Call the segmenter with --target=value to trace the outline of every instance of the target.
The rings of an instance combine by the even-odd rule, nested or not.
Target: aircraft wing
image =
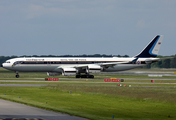
[[[60,66],[55,69],[54,71],[59,72],[61,72],[65,70],[66,69],[74,69],[72,68],[79,70],[87,69],[88,67],[93,66],[99,66],[105,68],[112,67],[119,64],[130,63],[131,63],[137,60],[139,58],[135,58],[135,59],[131,61],[119,62],[114,62],[104,63],[90,64],[78,65],[80,64],[76,65],[69,65],[65,66],[64,64],[64,66]]]
[[[64,68],[68,68],[69,67],[79,69],[85,69],[90,65],[97,65],[103,67],[112,67],[118,64],[131,63],[131,61],[127,62],[113,62],[105,63],[91,64],[78,65],[68,66],[63,66],[57,67],[61,69]]]
[[[116,62],[104,63],[99,64],[100,66],[105,67],[113,67],[115,65],[119,64],[132,63],[137,63],[135,62],[139,59],[137,58],[136,58],[131,61],[120,62]]]
[[[118,64],[130,63],[132,61],[128,62],[115,62],[105,63],[97,64],[103,67],[112,67]]]
[[[175,58],[173,57],[168,57],[164,58],[160,58],[160,60],[171,59]]]

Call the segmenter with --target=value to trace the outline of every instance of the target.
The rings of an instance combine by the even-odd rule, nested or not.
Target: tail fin
[[[149,57],[156,57],[158,54],[161,44],[163,37],[164,36],[160,35],[162,36],[158,35],[143,49],[145,50],[142,51],[137,55],[135,57],[139,58],[143,58],[146,57],[144,58]]]

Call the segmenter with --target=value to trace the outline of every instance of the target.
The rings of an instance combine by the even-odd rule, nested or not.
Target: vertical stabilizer
[[[164,35],[157,35],[144,49],[143,51],[142,51],[137,55],[134,57],[143,58],[152,57],[156,57],[157,56],[162,42],[163,36]]]

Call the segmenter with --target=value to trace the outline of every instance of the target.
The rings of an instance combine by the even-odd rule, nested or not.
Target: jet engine
[[[152,60],[150,59],[146,59],[145,62],[147,64],[151,64],[152,62]]]
[[[104,69],[100,66],[98,65],[88,65],[88,73],[97,73],[102,71],[100,70]]]
[[[47,72],[47,75],[50,76],[57,76],[61,75],[61,73],[55,72]]]
[[[77,73],[77,69],[73,68],[63,68],[63,70],[62,75],[65,76],[75,76]]]

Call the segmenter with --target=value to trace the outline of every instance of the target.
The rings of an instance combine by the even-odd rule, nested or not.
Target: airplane
[[[161,44],[163,37],[163,35],[157,35],[140,53],[133,57],[126,58],[124,57],[115,57],[105,58],[101,57],[97,58],[91,57],[68,57],[70,58],[64,57],[56,57],[58,58],[50,57],[30,57],[16,58],[10,59],[5,62],[0,66],[8,70],[15,71],[16,73],[16,78],[19,78],[19,73],[17,72],[47,72],[48,77],[49,76],[57,76],[62,74],[64,76],[74,76],[77,78],[94,78],[94,75],[91,75],[91,73],[108,72],[112,72],[128,70],[135,68],[136,68],[147,65],[152,63],[157,62],[161,59],[160,58],[156,58],[158,54]]]

